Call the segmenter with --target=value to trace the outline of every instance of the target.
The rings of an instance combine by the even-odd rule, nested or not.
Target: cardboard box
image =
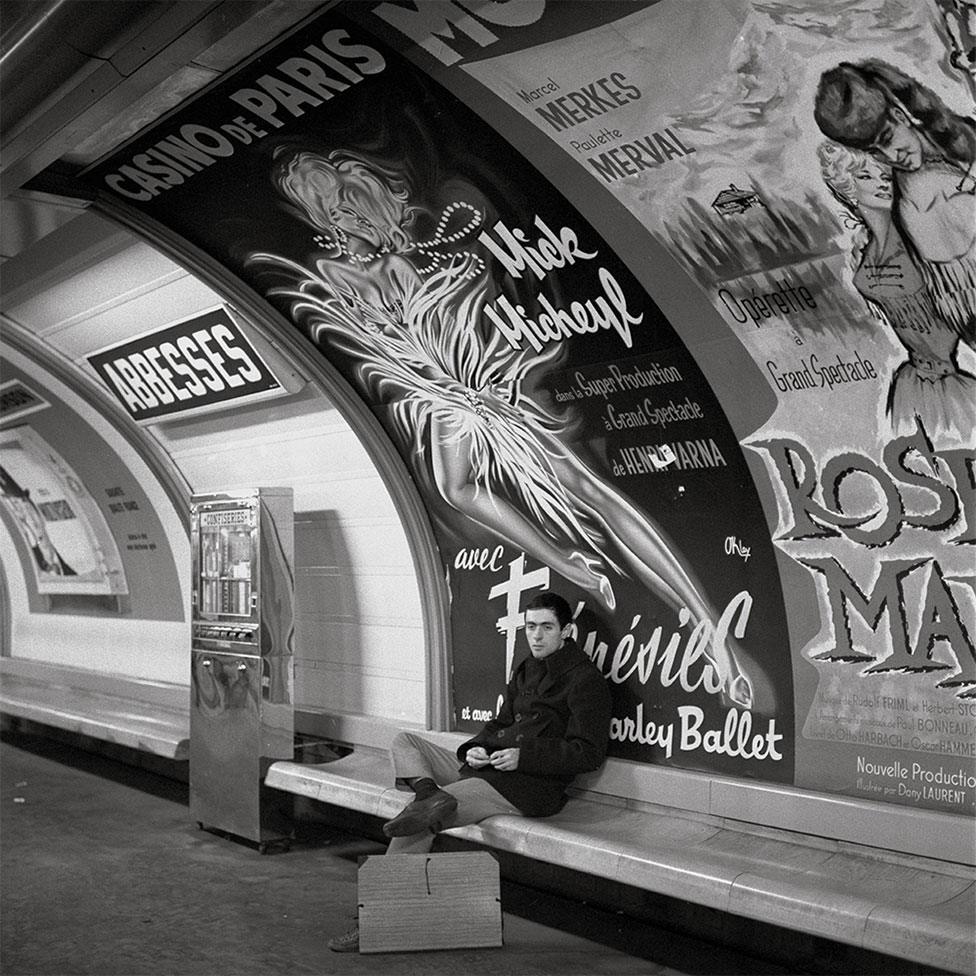
[[[377,855],[365,858],[358,872],[360,953],[491,947],[503,945],[498,863],[488,852],[454,853]]]

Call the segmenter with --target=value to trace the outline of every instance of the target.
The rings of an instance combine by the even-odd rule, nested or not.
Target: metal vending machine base
[[[262,854],[276,848],[288,850],[291,837],[290,799],[264,785],[264,777],[273,759],[263,755],[262,742],[272,738],[267,727],[269,709],[260,702],[260,659],[225,653],[193,651],[194,713],[191,717],[190,759],[191,779],[191,813],[201,828],[234,835],[257,843]],[[291,732],[285,728],[286,745],[291,749]]]

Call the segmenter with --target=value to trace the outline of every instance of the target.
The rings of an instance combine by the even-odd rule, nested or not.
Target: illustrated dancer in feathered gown
[[[957,438],[970,437],[976,424],[976,377],[960,368],[957,360],[961,333],[944,319],[892,216],[892,183],[890,169],[865,153],[826,141],[819,148],[822,177],[836,199],[842,203],[855,228],[853,260],[853,285],[879,317],[889,324],[909,355],[893,374],[886,409],[896,433],[913,432],[917,417],[930,434],[944,433]]]
[[[357,362],[360,380],[375,399],[390,405],[398,432],[417,458],[425,458],[444,502],[591,593],[611,612],[617,603],[606,569],[622,570],[606,552],[610,541],[631,574],[679,611],[686,606],[694,622],[715,626],[717,617],[674,548],[652,521],[588,467],[556,436],[565,424],[522,392],[528,374],[556,358],[558,345],[539,355],[511,348],[496,331],[482,335],[482,310],[489,296],[483,259],[454,247],[481,227],[482,214],[468,202],[456,201],[445,208],[430,239],[417,241],[407,230],[416,213],[405,181],[394,171],[352,152],[334,151],[327,156],[301,150],[278,158],[272,178],[297,215],[315,229],[318,252],[306,265],[268,253],[252,254],[248,261],[287,276],[289,284],[268,289],[268,295],[291,298],[291,314],[317,342],[325,339]],[[729,645],[730,641],[711,640],[706,651],[727,700],[747,709],[753,705],[753,689]]]

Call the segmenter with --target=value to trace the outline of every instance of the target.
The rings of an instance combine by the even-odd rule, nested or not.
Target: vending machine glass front
[[[200,513],[199,534],[199,581],[200,589],[198,607],[203,616],[250,618],[252,614],[254,551],[254,512],[252,508],[223,508],[212,510],[205,509]]]

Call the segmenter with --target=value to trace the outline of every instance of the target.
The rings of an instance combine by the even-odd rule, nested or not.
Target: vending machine
[[[294,758],[293,656],[294,626],[294,567],[293,494],[291,488],[258,488],[244,491],[194,495],[191,502],[193,609],[191,662],[190,781],[190,812],[202,828],[222,831],[256,842],[264,854],[272,843],[286,843],[291,829],[283,795],[262,785],[267,768],[274,760]]]

